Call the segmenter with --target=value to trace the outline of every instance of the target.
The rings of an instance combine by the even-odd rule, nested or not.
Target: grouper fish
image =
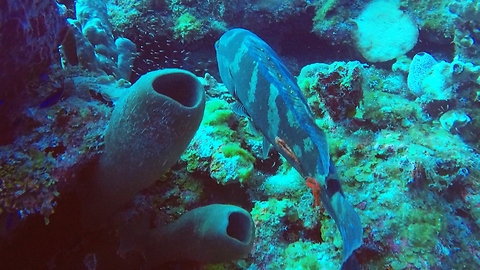
[[[236,28],[225,32],[215,45],[219,72],[221,79],[226,87],[236,100],[233,108],[236,112],[249,118],[255,129],[259,131],[264,137],[264,143],[271,144],[306,180],[308,185],[312,181],[319,184],[320,198],[324,207],[336,223],[343,239],[343,247],[342,256],[344,262],[352,255],[353,251],[361,246],[363,230],[359,216],[353,207],[347,200],[342,190],[340,181],[330,157],[325,133],[316,124],[311,111],[293,76],[270,46],[255,34],[245,29]]]

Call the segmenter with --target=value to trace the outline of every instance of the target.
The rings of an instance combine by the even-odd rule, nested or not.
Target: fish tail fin
[[[343,248],[342,255],[343,261],[346,261],[354,251],[362,245],[363,241],[363,230],[362,226],[361,221],[358,214],[350,203],[346,199],[343,194],[337,193],[331,197],[331,206],[337,217],[336,222],[342,237],[343,241]]]
[[[360,218],[351,203],[346,199],[342,190],[339,180],[331,177],[336,177],[335,169],[332,162],[331,165],[330,174],[326,181],[326,190],[319,195],[321,195],[322,203],[329,214],[335,221],[341,234],[343,241],[342,262],[344,262],[351,256],[354,251],[362,245],[363,241],[363,229]]]
[[[343,241],[343,249],[342,254],[343,262],[347,260],[354,251],[362,245],[363,231],[361,221],[358,214],[353,207],[347,200],[341,192],[337,192],[330,197],[325,191],[321,193],[322,202],[325,208],[335,221],[341,234]]]

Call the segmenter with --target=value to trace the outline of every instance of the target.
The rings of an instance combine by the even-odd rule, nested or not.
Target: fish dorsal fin
[[[232,109],[234,113],[240,116],[246,117],[250,117],[249,116],[245,108],[240,102],[236,101],[232,106]]]

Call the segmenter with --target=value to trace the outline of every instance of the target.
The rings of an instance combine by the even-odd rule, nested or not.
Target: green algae
[[[195,38],[201,31],[202,21],[194,16],[188,12],[186,12],[179,16],[175,21],[175,25],[173,29],[174,34],[174,38],[183,41],[181,42],[189,41]]]

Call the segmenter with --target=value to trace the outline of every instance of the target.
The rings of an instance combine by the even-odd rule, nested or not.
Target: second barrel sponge
[[[164,264],[170,262],[182,262],[191,261],[206,264],[213,264],[226,262],[243,258],[249,254],[252,248],[255,237],[255,224],[249,212],[244,209],[234,205],[220,204],[213,204],[191,210],[183,215],[177,220],[166,225],[151,229],[138,229],[139,227],[127,231],[123,237],[121,246],[118,254],[124,254],[133,250],[141,253],[145,260],[144,269],[158,269]],[[141,226],[145,224],[141,224],[136,226]]]

